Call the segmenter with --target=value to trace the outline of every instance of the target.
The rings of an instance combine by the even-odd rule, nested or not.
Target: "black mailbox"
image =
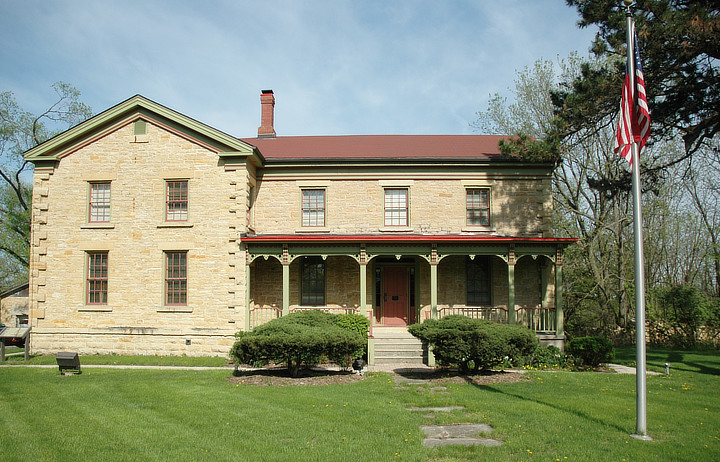
[[[81,369],[78,352],[58,352],[56,356],[56,360],[59,367],[59,371],[62,373],[67,370],[81,374]]]

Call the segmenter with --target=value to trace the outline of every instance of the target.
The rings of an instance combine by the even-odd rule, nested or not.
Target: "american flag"
[[[637,41],[637,36],[633,29],[635,60],[635,75],[636,85],[632,85],[630,74],[627,68],[622,90],[620,113],[617,130],[617,135],[615,140],[614,151],[626,159],[631,166],[633,162],[631,146],[632,142],[638,142],[638,155],[646,143],[650,133],[650,118],[641,61]],[[634,93],[635,88],[637,92],[637,99]]]

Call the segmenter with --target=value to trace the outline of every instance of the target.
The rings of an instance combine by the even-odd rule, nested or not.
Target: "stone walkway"
[[[636,375],[636,367],[630,367],[622,365],[608,363],[606,366],[617,373],[622,374],[629,374]],[[646,370],[646,375],[662,375],[658,372],[654,371]]]

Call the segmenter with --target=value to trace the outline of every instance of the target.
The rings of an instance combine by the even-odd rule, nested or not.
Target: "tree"
[[[570,336],[609,335],[618,329],[631,329],[634,292],[632,233],[630,191],[626,186],[627,162],[612,151],[615,127],[609,115],[600,127],[586,127],[574,134],[558,139],[558,153],[562,153],[553,172],[553,196],[555,215],[555,232],[561,236],[578,237],[579,241],[565,251],[564,258],[566,289],[566,329]],[[709,192],[717,191],[718,173],[710,165],[712,158],[701,164],[703,149],[694,160],[706,173],[701,175],[683,163],[668,166],[644,186],[643,202],[646,236],[645,254],[647,287],[691,284],[708,291],[707,275],[713,273],[709,264],[713,239],[703,222],[713,223],[717,232],[720,203],[707,200]],[[478,112],[478,120],[471,125],[486,133],[528,133],[528,143],[541,144],[555,132],[551,95],[561,89],[564,82],[573,81],[586,68],[600,68],[604,60],[585,61],[573,55],[554,66],[551,61],[541,60],[520,72],[511,91],[515,98],[512,103],[496,94],[491,96],[486,110]],[[659,165],[677,157],[683,148],[679,142],[663,140],[646,149],[646,165]],[[687,175],[702,183],[702,198],[695,201],[689,191],[691,184]]]
[[[28,177],[32,166],[22,157],[24,152],[92,116],[92,110],[79,100],[80,92],[68,84],[57,82],[51,86],[57,95],[55,102],[43,113],[35,115],[21,109],[11,92],[0,93],[0,176],[1,180],[0,185],[0,265],[4,266],[0,272],[0,279],[5,275],[12,274],[29,266],[31,182]]]
[[[720,4],[715,0],[639,0],[635,3],[634,14],[652,122],[652,140],[669,139],[678,136],[682,137],[684,148],[680,155],[667,161],[664,165],[676,163],[709,146],[720,129],[720,16]],[[601,67],[583,66],[581,74],[564,90],[555,93],[553,100],[558,116],[555,124],[563,137],[583,129],[604,127],[617,114],[621,83],[625,72],[626,8],[618,0],[566,0],[568,5],[576,7],[581,17],[580,27],[595,25],[600,27],[591,51],[598,57],[606,59],[606,65]]]
[[[568,329],[577,328],[576,335],[604,335],[616,325],[625,326],[628,318],[629,300],[626,274],[629,257],[624,245],[630,223],[627,217],[629,190],[619,194],[607,194],[606,183],[599,178],[616,180],[624,171],[620,157],[611,153],[612,131],[609,127],[573,137],[555,138],[558,147],[547,148],[547,140],[554,137],[554,115],[551,93],[560,89],[560,82],[572,80],[587,63],[575,54],[555,65],[550,61],[540,60],[531,68],[526,68],[519,73],[512,91],[516,99],[511,105],[497,94],[491,97],[487,110],[478,113],[479,119],[472,125],[485,132],[520,134],[518,141],[501,146],[505,155],[519,155],[532,160],[555,160],[557,166],[553,174],[553,191],[556,231],[560,235],[578,237],[580,241],[566,252],[565,261],[568,300],[566,314]],[[562,154],[562,158],[541,155],[554,152]],[[528,156],[527,147],[537,147],[535,153]]]

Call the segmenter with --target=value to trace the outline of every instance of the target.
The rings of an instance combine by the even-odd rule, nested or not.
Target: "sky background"
[[[97,114],[134,95],[139,94],[236,137],[255,137],[260,121],[260,90],[275,90],[275,128],[278,136],[364,134],[475,134],[470,124],[486,106],[492,93],[509,96],[517,72],[541,58],[557,61],[575,51],[586,57],[596,29],[578,29],[578,13],[562,0],[391,1],[299,0],[295,1],[87,0],[0,0],[0,92],[11,91],[22,108],[38,115],[56,100],[51,85],[60,80],[81,90],[83,100]]]

